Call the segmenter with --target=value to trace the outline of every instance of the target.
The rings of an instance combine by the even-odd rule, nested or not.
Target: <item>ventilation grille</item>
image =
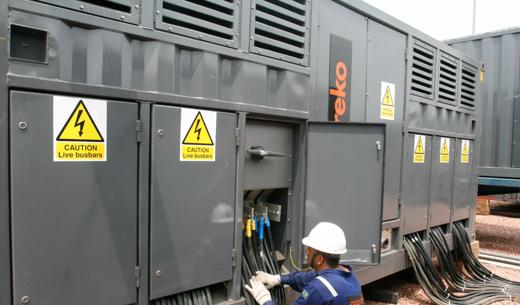
[[[137,24],[139,20],[139,0],[35,0],[37,1],[46,3],[79,11],[90,14],[104,17],[118,20],[130,23]]]
[[[431,99],[433,99],[434,83],[434,70],[435,54],[433,48],[430,47],[418,42],[414,43],[412,58],[411,93],[415,95]]]
[[[475,107],[477,85],[478,69],[475,67],[467,64],[463,64],[462,68],[461,79],[461,94],[460,99],[462,105],[467,106],[473,108]]]
[[[159,29],[207,41],[232,47],[238,47],[238,40],[239,6],[235,4],[236,0],[208,0],[204,1],[196,0],[157,0],[156,5],[158,12],[155,26]]]
[[[440,58],[439,74],[438,81],[438,97],[439,101],[446,103],[452,104],[456,104],[458,88],[457,89],[458,77],[458,63],[457,59],[451,57],[443,53]]]
[[[253,41],[251,45],[250,51],[256,53],[302,65],[307,65],[308,60],[307,51],[309,39],[309,9],[307,0],[253,0],[254,9],[251,18],[252,37]]]

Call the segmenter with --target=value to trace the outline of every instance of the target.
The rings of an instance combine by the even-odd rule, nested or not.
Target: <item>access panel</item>
[[[407,139],[406,150],[407,151],[404,162],[403,171],[404,169],[403,186],[403,197],[402,216],[404,219],[404,234],[425,230],[427,226],[430,182],[431,145],[431,136],[416,134],[409,134]]]
[[[476,198],[472,197],[472,167],[474,154],[473,153],[473,141],[469,140],[457,139],[455,166],[455,173],[454,192],[452,212],[452,221],[456,221],[470,217],[470,211],[471,201],[475,202]]]
[[[379,263],[379,254],[381,229],[383,174],[385,137],[385,126],[380,124],[346,124],[310,123],[308,133],[306,198],[305,215],[305,235],[319,222],[332,222],[340,226],[346,234],[348,252],[341,258],[352,264],[359,264],[370,265]]]
[[[235,138],[236,114],[157,105],[152,109],[151,188],[151,246],[150,297],[153,299],[232,279],[232,253],[234,233],[236,150]]]
[[[429,210],[430,220],[430,227],[446,224],[450,222],[450,212],[452,199],[453,185],[453,169],[456,162],[454,159],[455,145],[455,139],[443,137],[435,137],[433,141],[431,177]]]
[[[57,96],[13,91],[10,99],[11,169],[12,265],[14,304],[62,305],[123,304],[132,304],[136,302],[135,271],[137,260],[137,146],[135,129],[138,112],[138,104],[85,98]]]

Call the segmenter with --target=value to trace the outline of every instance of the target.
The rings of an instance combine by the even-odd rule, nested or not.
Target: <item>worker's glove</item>
[[[268,289],[270,289],[276,286],[281,284],[281,280],[280,275],[274,275],[261,271],[257,271],[256,274],[256,278],[262,282],[266,287]]]
[[[253,276],[250,280],[250,282],[251,286],[247,285],[244,285],[244,287],[253,297],[257,302],[259,305],[263,305],[267,302],[272,300],[269,292],[265,286],[262,283],[256,276]]]

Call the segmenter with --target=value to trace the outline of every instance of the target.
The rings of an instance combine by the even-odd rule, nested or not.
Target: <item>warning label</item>
[[[413,163],[424,163],[425,161],[425,148],[424,146],[426,142],[426,139],[424,135],[415,135],[414,142],[414,146]]]
[[[216,131],[216,112],[193,109],[186,108],[182,108],[181,114],[180,161],[215,161]]]
[[[470,147],[469,140],[462,140],[461,149],[461,163],[469,163],[470,157]]]
[[[106,135],[107,102],[103,100],[87,99],[72,97],[54,96],[53,101],[53,115],[54,161],[106,161],[106,150],[107,148]]]
[[[450,139],[448,138],[441,138],[440,155],[440,163],[449,163],[450,157]]]
[[[395,120],[395,85],[391,83],[381,82],[381,99],[380,118],[386,120]]]

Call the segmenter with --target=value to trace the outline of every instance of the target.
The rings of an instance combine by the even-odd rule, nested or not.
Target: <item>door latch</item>
[[[247,149],[247,153],[251,156],[251,159],[256,160],[263,160],[265,156],[266,157],[284,157],[288,156],[284,153],[268,151],[263,148],[265,147],[259,146],[251,146],[251,147]]]
[[[376,142],[377,154],[377,161],[381,160],[380,159],[380,153],[382,149],[382,146],[380,141],[378,141]]]

